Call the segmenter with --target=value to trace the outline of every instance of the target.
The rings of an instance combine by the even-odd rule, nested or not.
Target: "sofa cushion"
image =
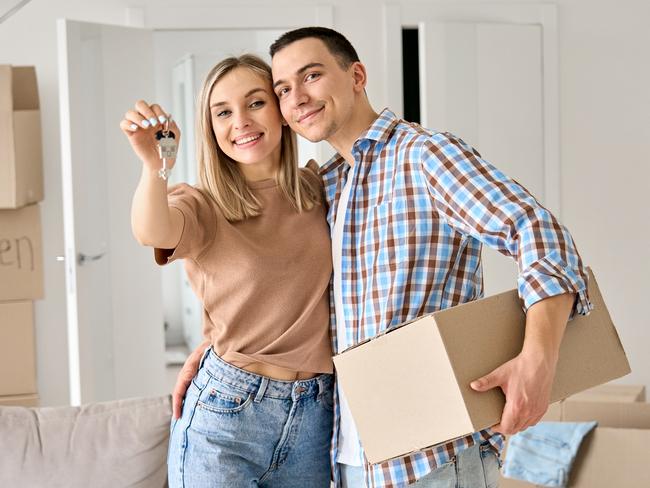
[[[137,398],[90,404],[79,407],[46,407],[42,408],[0,407],[0,486],[41,487],[117,487],[160,488],[166,486],[166,463],[171,413],[171,397],[165,396],[153,398]]]

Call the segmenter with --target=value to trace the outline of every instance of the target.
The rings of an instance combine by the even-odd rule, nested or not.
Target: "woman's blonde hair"
[[[247,68],[272,84],[271,67],[256,55],[246,54],[238,57],[228,57],[212,68],[203,83],[198,102],[196,141],[198,164],[199,188],[213,200],[228,220],[237,221],[261,215],[262,209],[261,204],[248,186],[236,162],[224,153],[218,145],[214,134],[210,104],[210,98],[214,85],[236,68]],[[299,169],[297,163],[297,145],[296,136],[288,126],[283,125],[281,139],[280,163],[276,179],[281,190],[297,212],[311,209],[322,201],[322,192],[319,179],[312,171]]]

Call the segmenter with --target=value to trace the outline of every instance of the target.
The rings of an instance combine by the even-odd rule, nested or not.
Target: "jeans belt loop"
[[[257,393],[254,400],[255,403],[260,403],[266,391],[269,382],[269,378],[265,376],[263,376]]]

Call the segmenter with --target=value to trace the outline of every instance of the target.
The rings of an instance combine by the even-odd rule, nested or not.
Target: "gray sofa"
[[[92,404],[79,407],[50,407],[38,408],[16,407],[0,407],[0,487],[6,487],[92,488],[111,487],[163,488],[167,485],[166,461],[171,413],[171,397],[165,396],[153,398],[139,398]]]

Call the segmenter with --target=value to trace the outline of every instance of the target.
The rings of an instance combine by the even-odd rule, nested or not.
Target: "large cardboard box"
[[[0,302],[0,396],[33,394],[37,392],[36,379],[36,364],[34,328],[33,319],[33,306],[31,301]]]
[[[398,327],[335,356],[334,361],[340,383],[347,400],[369,462],[376,463],[400,456],[489,427],[499,422],[506,400],[500,389],[479,393],[470,388],[469,383],[518,355],[523,344],[525,321],[516,290],[494,296],[434,313]],[[595,309],[589,316],[576,318],[569,323],[562,341],[556,375],[551,394],[551,403],[575,393],[620,377],[630,372],[629,364],[594,277],[590,272],[589,294]]]
[[[16,208],[43,200],[42,144],[38,90],[34,67],[14,67],[7,65],[0,65],[0,208]]]
[[[1,396],[0,399],[0,406],[16,406],[31,407],[35,407],[39,406],[39,399],[38,395],[34,394],[32,395],[23,395]]]
[[[38,203],[14,210],[0,210],[0,301],[34,299],[43,298],[42,248],[40,212]]]
[[[568,488],[609,488],[614,487],[625,488],[650,487],[650,472],[647,468],[650,460],[650,404],[639,402],[589,402],[567,401],[561,403],[561,420],[570,422],[597,421],[598,425],[595,430],[586,437],[581,445],[571,470]],[[500,488],[532,488],[538,486],[518,480],[501,477],[499,484]]]

